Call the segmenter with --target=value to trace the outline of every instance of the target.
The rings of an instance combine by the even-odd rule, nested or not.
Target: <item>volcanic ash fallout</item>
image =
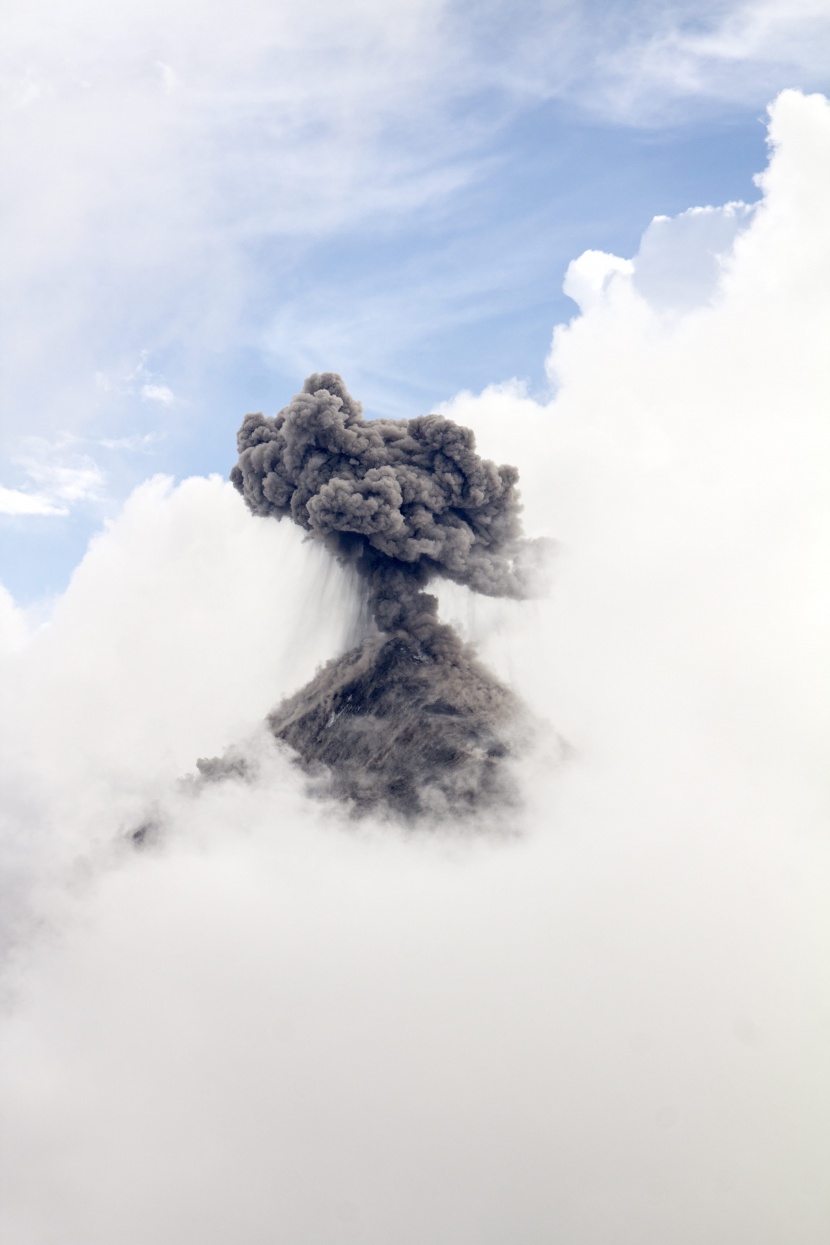
[[[388,813],[409,820],[424,815],[461,817],[514,803],[516,795],[507,764],[528,734],[528,720],[517,697],[484,668],[453,628],[438,620],[436,598],[423,590],[434,577],[442,576],[489,596],[527,598],[543,544],[522,538],[516,469],[479,458],[472,432],[437,414],[405,420],[364,420],[361,405],[349,395],[339,375],[327,373],[308,377],[301,392],[273,418],[248,414],[238,434],[239,460],[230,477],[254,514],[293,519],[354,572],[367,604],[367,633],[357,647],[325,664],[309,685],[278,706],[267,721],[274,736],[291,747],[317,792],[341,799],[356,812]],[[216,777],[230,762],[199,762],[204,778]]]

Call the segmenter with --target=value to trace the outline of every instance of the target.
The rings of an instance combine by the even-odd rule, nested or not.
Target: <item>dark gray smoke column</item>
[[[305,769],[319,776],[321,788],[352,802],[357,811],[385,808],[403,816],[471,812],[511,797],[503,765],[521,731],[521,709],[514,695],[487,672],[450,626],[438,622],[436,598],[422,591],[432,576],[442,575],[488,596],[526,597],[535,546],[521,538],[516,469],[478,458],[473,432],[435,414],[407,420],[364,421],[361,405],[351,398],[339,376],[327,372],[308,377],[301,392],[277,416],[247,415],[238,434],[239,460],[230,477],[254,513],[291,518],[354,568],[364,585],[376,628],[357,648],[327,664],[308,686],[277,708],[268,720],[274,734],[294,747]]]

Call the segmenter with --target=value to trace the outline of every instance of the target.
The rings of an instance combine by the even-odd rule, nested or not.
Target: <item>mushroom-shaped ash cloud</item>
[[[436,598],[422,590],[438,575],[490,596],[527,597],[541,545],[521,538],[518,470],[479,458],[473,432],[438,414],[403,420],[367,420],[336,373],[309,376],[301,392],[275,417],[247,415],[238,434],[239,460],[230,477],[254,513],[292,519],[354,568],[364,586],[375,628],[356,649],[330,662],[308,686],[282,705],[268,719],[274,735],[292,745],[305,769],[318,776],[318,788],[350,801],[355,810],[386,809],[408,818],[426,813],[458,815],[513,798],[504,762],[515,749],[523,713],[516,697],[488,673],[452,628],[438,621]]]

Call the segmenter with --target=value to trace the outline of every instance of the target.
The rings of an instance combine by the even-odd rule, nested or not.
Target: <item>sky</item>
[[[548,391],[544,363],[552,329],[576,310],[561,288],[567,264],[588,247],[631,257],[651,217],[758,197],[752,178],[765,167],[765,107],[782,87],[826,88],[830,21],[825,0],[738,4],[540,2],[476,5],[414,0],[389,8],[366,0],[277,4],[251,0],[233,8],[175,3],[10,2],[6,8],[2,77],[4,95],[0,531],[0,578],[20,604],[48,612],[50,598],[65,587],[89,540],[143,478],[230,470],[235,429],[246,410],[278,410],[311,370],[339,370],[374,415],[425,412],[456,393],[517,377],[542,397]]]
[[[825,3],[452,5],[414,0],[389,14],[375,3],[213,6],[8,4],[5,50],[0,660],[5,694],[0,705],[0,1228],[12,1245],[173,1243],[527,1245],[825,1245],[830,1229],[830,943],[827,823],[830,317],[830,11]],[[301,777],[261,727],[264,715],[350,642],[361,609],[353,582],[295,527],[251,515],[227,480],[242,414],[282,407],[313,368],[339,370],[370,416],[441,411],[474,429],[482,455],[519,466],[527,534],[553,538],[548,591],[527,603],[487,599],[442,583],[440,609],[538,719],[534,747],[515,766],[524,802],[507,825],[477,836],[445,824],[418,836],[308,797]],[[193,791],[194,760],[242,744],[259,763],[256,779]],[[163,829],[158,843],[137,853],[127,834],[150,815]]]

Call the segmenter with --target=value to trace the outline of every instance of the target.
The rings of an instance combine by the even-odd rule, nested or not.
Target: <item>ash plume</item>
[[[505,764],[526,728],[518,699],[485,669],[453,629],[437,619],[437,598],[423,590],[438,575],[490,596],[522,598],[528,595],[541,546],[521,537],[518,470],[479,458],[473,432],[435,413],[411,419],[368,421],[336,373],[310,375],[299,394],[275,417],[247,414],[238,435],[239,460],[230,477],[254,514],[291,518],[353,570],[363,588],[373,626],[357,647],[325,665],[308,686],[281,704],[267,719],[274,735],[289,744],[320,789],[350,802],[355,811],[386,810],[405,817],[473,812],[514,798]],[[201,761],[202,774],[214,776],[215,762]]]

